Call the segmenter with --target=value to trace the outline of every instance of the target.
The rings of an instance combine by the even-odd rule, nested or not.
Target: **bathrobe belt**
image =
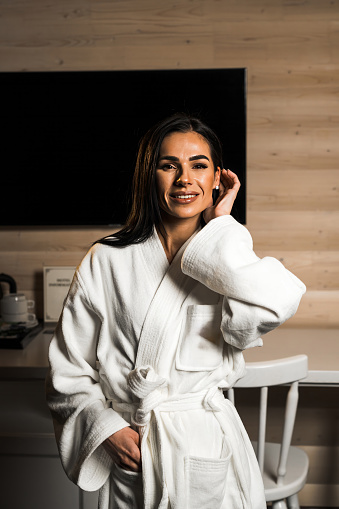
[[[216,387],[211,388],[211,389],[194,393],[184,394],[177,394],[171,397],[165,396],[161,391],[157,390],[148,398],[138,403],[130,403],[120,402],[113,400],[109,400],[114,410],[120,413],[127,412],[131,414],[132,424],[138,428],[142,428],[148,425],[151,419],[152,411],[171,412],[189,410],[202,408],[208,411],[219,412],[221,409],[217,402],[220,401],[225,401],[222,391]]]
[[[131,413],[132,419],[132,424],[136,425],[140,431],[149,424],[151,417],[153,411],[178,411],[188,409],[203,408],[210,411],[217,412],[221,410],[218,401],[224,401],[224,397],[222,391],[217,387],[213,387],[209,389],[194,393],[176,394],[172,396],[168,396],[168,380],[157,375],[154,369],[149,366],[137,368],[130,372],[128,378],[128,385],[134,395],[139,398],[139,403],[127,403],[110,400],[113,409],[119,412],[127,412]]]

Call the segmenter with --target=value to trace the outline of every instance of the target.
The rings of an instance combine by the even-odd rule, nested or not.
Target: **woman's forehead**
[[[193,130],[188,132],[174,132],[167,135],[164,139],[161,145],[160,150],[160,157],[167,155],[177,155],[182,154],[182,156],[189,156],[189,157],[193,155],[202,154],[210,157],[210,149],[209,145],[207,141],[203,136]]]

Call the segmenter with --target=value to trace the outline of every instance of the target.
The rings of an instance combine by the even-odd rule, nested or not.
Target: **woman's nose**
[[[189,169],[184,167],[181,167],[181,168],[178,174],[177,173],[175,184],[180,186],[181,185],[188,185],[192,183],[192,178]]]

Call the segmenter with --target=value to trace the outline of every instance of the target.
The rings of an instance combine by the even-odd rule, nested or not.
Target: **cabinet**
[[[97,493],[84,493],[69,480],[64,472],[59,458],[54,436],[52,421],[45,401],[44,388],[44,380],[1,380],[0,385],[0,407],[1,411],[0,428],[0,475],[1,509],[97,509]]]

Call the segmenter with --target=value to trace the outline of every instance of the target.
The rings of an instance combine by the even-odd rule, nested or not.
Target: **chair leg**
[[[300,509],[298,498],[298,495],[296,494],[293,495],[287,498],[287,503],[288,509]]]
[[[276,501],[272,502],[272,509],[288,509],[286,504],[284,500],[280,500],[282,501]]]

